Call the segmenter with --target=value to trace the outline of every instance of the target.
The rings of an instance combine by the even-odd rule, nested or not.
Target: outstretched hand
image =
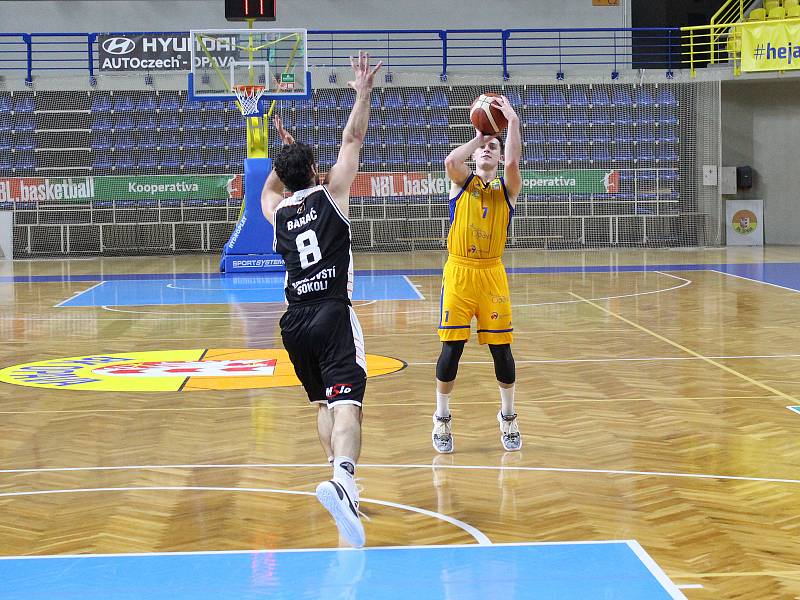
[[[294,144],[295,140],[291,134],[285,129],[283,125],[282,120],[279,115],[275,115],[273,121],[279,135],[284,145]]]
[[[493,99],[492,104],[501,110],[501,111],[508,121],[512,121],[519,118],[510,102],[506,96],[500,95]]]
[[[371,91],[374,84],[374,77],[382,65],[382,61],[379,61],[374,67],[370,68],[370,60],[369,53],[359,51],[358,58],[350,57],[351,65],[353,69],[355,77],[354,81],[347,81],[348,85],[357,91]]]

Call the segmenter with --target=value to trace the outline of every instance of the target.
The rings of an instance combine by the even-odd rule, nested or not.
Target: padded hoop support
[[[244,164],[244,210],[230,238],[223,248],[219,271],[227,273],[284,271],[284,264],[282,258],[272,252],[273,228],[264,216],[261,207],[261,193],[272,166],[272,160],[267,158],[248,158]]]

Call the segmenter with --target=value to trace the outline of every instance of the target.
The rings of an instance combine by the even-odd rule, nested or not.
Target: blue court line
[[[0,559],[0,600],[82,599],[125,600],[175,600],[188,597],[194,600],[307,599],[355,598],[389,600],[419,600],[508,598],[546,600],[579,600],[610,598],[617,600],[651,600],[686,599],[636,541],[434,546],[380,548],[181,553],[47,557],[12,557]]]
[[[284,274],[266,274],[238,275],[212,279],[106,280],[57,305],[59,307],[178,305],[231,304],[277,302],[285,302],[284,287]],[[386,276],[359,276],[354,280],[353,300],[365,301],[376,300],[415,300],[424,299],[406,277],[398,275]]]

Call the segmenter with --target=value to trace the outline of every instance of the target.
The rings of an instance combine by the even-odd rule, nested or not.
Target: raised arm
[[[343,132],[342,142],[336,163],[332,166],[326,178],[326,185],[332,197],[344,214],[348,215],[350,188],[358,171],[360,150],[366,134],[370,112],[370,98],[374,83],[374,76],[383,64],[379,61],[374,67],[370,68],[369,61],[369,54],[360,51],[357,61],[351,57],[351,63],[355,76],[354,81],[349,81],[348,85],[356,91],[355,102]]]
[[[519,118],[506,96],[500,96],[495,102],[508,121],[504,154],[504,179],[510,202],[513,207],[522,188],[522,178],[519,166],[522,150]]]
[[[492,136],[487,136],[476,130],[475,135],[470,141],[457,147],[449,153],[445,160],[445,168],[447,177],[451,180],[453,191],[461,188],[471,173],[471,171],[466,162],[472,155],[474,151],[482,146],[492,138]]]
[[[285,188],[273,167],[265,183],[261,196],[261,201],[262,211],[266,219],[273,224],[274,211],[283,199]],[[273,121],[280,137],[284,145],[293,144],[295,141],[292,135],[284,128],[280,117],[276,115]]]

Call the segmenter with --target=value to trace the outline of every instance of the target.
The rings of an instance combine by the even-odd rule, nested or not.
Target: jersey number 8
[[[322,258],[321,252],[316,235],[314,230],[309,230],[304,232],[296,237],[296,244],[300,259],[301,267],[305,269],[319,262]]]

